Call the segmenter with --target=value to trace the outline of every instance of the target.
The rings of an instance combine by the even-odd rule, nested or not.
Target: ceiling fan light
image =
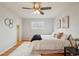
[[[39,10],[35,10],[34,13],[35,14],[40,14]]]
[[[40,6],[39,2],[36,2],[34,6],[35,9],[39,9],[40,7]]]

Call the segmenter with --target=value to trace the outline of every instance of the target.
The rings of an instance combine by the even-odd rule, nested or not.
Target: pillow
[[[51,35],[54,37],[56,34],[56,32],[53,32]]]
[[[67,39],[67,41],[68,39],[71,45],[71,47],[77,47],[77,45],[76,41],[72,38],[71,33]]]
[[[66,37],[64,34],[63,34],[61,38],[62,39],[64,39],[65,41]]]
[[[57,35],[56,32],[53,37],[55,37],[56,39]]]
[[[69,35],[67,34],[63,34],[61,38],[62,39],[67,40],[67,39]]]
[[[63,35],[63,32],[59,33],[57,35],[58,40],[59,38],[60,40]]]

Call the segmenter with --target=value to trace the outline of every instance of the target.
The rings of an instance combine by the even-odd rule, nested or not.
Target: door
[[[20,33],[20,26],[18,24],[16,27],[17,33],[16,44],[19,44],[20,40],[19,31]]]

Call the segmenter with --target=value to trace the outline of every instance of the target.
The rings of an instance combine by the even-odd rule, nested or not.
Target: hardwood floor
[[[7,51],[0,55],[1,56],[7,56],[12,52],[23,43],[23,42],[24,41],[20,42],[11,48]]]
[[[50,54],[41,54],[41,56],[64,56],[64,53],[52,53]]]
[[[14,46],[4,53],[0,55],[1,56],[7,56],[17,48],[24,42],[25,42],[25,41],[21,41],[23,42],[20,42]],[[49,54],[40,54],[40,56],[64,56],[64,53],[51,53]],[[26,42],[27,42],[28,41],[26,41]],[[43,50],[43,52],[44,52],[44,51]],[[36,56],[37,56],[37,55],[36,54]]]
[[[64,56],[64,53],[60,50],[61,53],[57,53],[57,50],[33,50],[33,52],[40,53],[42,53],[39,55],[44,56]]]

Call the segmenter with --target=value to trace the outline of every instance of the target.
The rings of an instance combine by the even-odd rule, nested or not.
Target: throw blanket
[[[31,42],[35,40],[42,40],[41,36],[37,34],[35,35],[34,35],[31,41]]]

